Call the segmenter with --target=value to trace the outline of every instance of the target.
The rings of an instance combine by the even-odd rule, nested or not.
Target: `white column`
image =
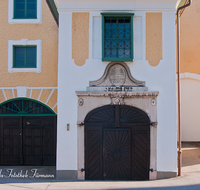
[[[77,112],[76,97],[75,92],[73,88],[73,79],[70,78],[70,74],[71,70],[70,67],[73,63],[71,51],[72,44],[71,43],[71,39],[72,13],[68,12],[59,12],[59,42],[58,79],[58,106],[57,129],[57,170],[77,170],[77,127],[76,122]],[[67,130],[67,124],[71,125],[68,132]]]

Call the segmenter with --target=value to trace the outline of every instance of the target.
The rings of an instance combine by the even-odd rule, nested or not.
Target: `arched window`
[[[44,104],[36,100],[28,98],[14,98],[16,99],[11,99],[4,102],[0,104],[0,116],[55,116],[57,115],[51,108]]]

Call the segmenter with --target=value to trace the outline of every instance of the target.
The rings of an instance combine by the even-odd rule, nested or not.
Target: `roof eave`
[[[59,26],[59,14],[57,10],[57,8],[55,4],[54,0],[46,0],[46,1],[53,16],[58,26]]]

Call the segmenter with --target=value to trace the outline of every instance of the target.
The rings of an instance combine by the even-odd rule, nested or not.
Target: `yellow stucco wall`
[[[89,56],[89,13],[85,12],[87,13],[77,12],[79,13],[72,13],[72,58],[77,66],[81,66],[84,65]]]
[[[42,0],[42,23],[36,24],[8,24],[8,0],[2,0],[1,2],[0,21],[1,19],[0,36],[0,87],[14,87],[18,86],[37,87],[57,87],[57,82],[58,50],[58,27],[53,17],[45,0]],[[8,73],[8,40],[20,40],[22,39],[35,40],[40,39],[42,43],[42,47],[41,49],[42,53],[41,62],[41,73],[29,72]],[[46,105],[54,106],[57,101],[57,91],[56,89]],[[40,101],[45,102],[50,94],[50,90],[44,90],[41,96]],[[12,90],[5,90],[5,92],[7,99],[13,98]],[[0,89],[0,102],[5,101],[4,95]],[[35,93],[34,91],[31,98],[37,98],[37,89]],[[17,97],[16,88],[14,91],[14,96]],[[30,91],[28,89],[27,95],[29,98]],[[53,109],[56,110],[57,108]]]
[[[0,86],[3,87],[26,86],[38,87],[39,86],[57,86],[57,74],[58,52],[58,28],[48,7],[46,1],[42,0],[42,23],[38,24],[8,24],[8,0],[3,0],[1,2],[0,21],[1,19],[0,36],[0,44],[1,42],[0,51],[0,57],[1,55],[0,64]],[[8,40],[22,40],[20,39],[36,40],[41,38],[42,44],[42,58],[41,73],[8,73]]]
[[[163,50],[162,45],[162,13],[146,13],[146,58],[151,66],[157,66],[162,58],[162,54]]]
[[[200,74],[200,27],[199,23],[200,17],[200,1],[198,0],[193,0],[191,6],[185,9],[182,15],[181,16],[180,39],[180,67],[181,73],[188,72],[198,74]]]

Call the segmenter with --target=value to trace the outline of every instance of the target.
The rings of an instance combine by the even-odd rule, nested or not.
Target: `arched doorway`
[[[148,115],[143,111],[135,107],[124,105],[107,105],[95,109],[88,113],[85,119],[85,180],[145,180],[149,179],[150,151],[150,121]]]
[[[0,164],[1,165],[56,165],[56,147],[57,117],[55,112],[50,108],[46,105],[36,100],[31,99],[27,98],[17,98],[6,101],[0,104]]]

